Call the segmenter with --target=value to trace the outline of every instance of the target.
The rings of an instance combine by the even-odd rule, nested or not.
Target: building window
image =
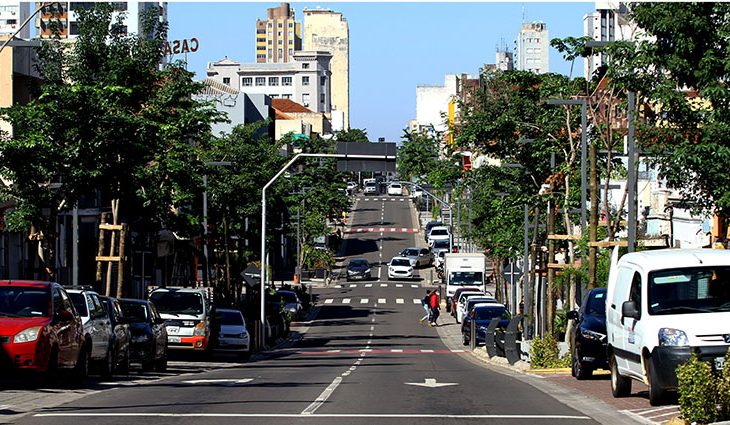
[[[302,69],[309,69],[310,65],[309,63],[302,63]]]
[[[321,86],[325,86],[326,84],[327,79],[326,76],[321,76],[320,79],[320,84]]]
[[[278,86],[279,84],[279,77],[269,77],[268,81],[268,85],[271,86]]]
[[[326,100],[325,94],[323,93],[321,93],[320,96],[320,103],[324,104]]]
[[[278,45],[280,46],[283,45],[283,40],[279,39],[278,41]]]
[[[256,86],[264,86],[265,84],[265,77],[256,77],[255,82]]]
[[[283,33],[281,32],[283,31],[280,31],[277,33],[279,38],[281,38]]]
[[[79,34],[79,30],[78,23],[76,22],[71,22],[69,28],[69,34],[72,35],[77,35]]]
[[[302,79],[302,85],[304,86],[308,86],[309,84],[309,76],[303,76]]]
[[[289,55],[293,55],[294,51],[293,47],[292,49],[291,47],[289,50]]]
[[[273,45],[273,40],[269,39],[267,43],[269,45]]]
[[[282,77],[282,86],[291,86],[292,84],[292,77]]]
[[[257,37],[257,42],[261,43],[266,42],[266,38],[264,37],[259,37],[258,39]]]
[[[228,85],[230,85],[230,77],[223,77],[223,84]]]
[[[289,28],[293,28],[293,23],[291,22],[289,22],[288,25]]]
[[[284,99],[291,99],[291,94],[283,94],[282,97]]]
[[[278,53],[279,57],[282,57],[283,55],[283,49],[278,49]]]
[[[280,21],[278,24],[278,28],[283,28],[283,25]]]
[[[245,86],[252,86],[253,81],[252,77],[243,77],[242,80],[242,85]]]
[[[257,59],[266,59],[266,54],[257,54]]]
[[[309,105],[309,102],[310,96],[308,93],[303,93],[302,96],[302,105],[306,107],[310,106]]]

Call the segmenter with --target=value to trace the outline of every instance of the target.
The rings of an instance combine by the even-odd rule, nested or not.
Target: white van
[[[154,289],[150,294],[149,299],[155,306],[164,320],[168,336],[168,349],[188,349],[198,351],[205,351],[209,350],[211,320],[213,307],[211,294],[208,289],[200,287],[196,288],[187,288],[168,287]]]
[[[677,382],[676,367],[698,352],[702,361],[712,362],[714,368],[722,368],[725,354],[730,346],[730,251],[704,249],[682,250],[678,248],[625,254],[618,262],[615,249],[608,283],[606,303],[607,337],[607,352],[611,375],[611,385],[614,398],[624,396],[631,392],[631,378],[649,385],[649,398],[652,405],[661,404],[668,390],[676,390]]]

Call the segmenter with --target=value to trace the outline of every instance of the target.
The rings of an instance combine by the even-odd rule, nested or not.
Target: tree
[[[71,208],[86,197],[93,198],[100,194],[105,199],[122,199],[122,218],[147,229],[165,227],[171,230],[188,231],[195,220],[184,207],[200,190],[198,149],[205,149],[208,140],[210,122],[218,117],[211,106],[191,100],[191,96],[202,88],[180,63],[169,64],[164,70],[159,70],[167,28],[151,11],[141,19],[142,35],[127,35],[121,17],[114,21],[111,4],[97,3],[92,9],[79,11],[79,37],[71,45],[57,41],[44,42],[39,52],[40,61],[39,70],[44,81],[37,98],[26,105],[15,105],[0,111],[0,115],[13,125],[14,135],[0,140],[0,174],[14,183],[0,189],[18,204],[8,217],[15,229],[30,229],[44,244],[46,272],[53,278],[54,272],[55,221],[57,213]]]
[[[336,141],[341,142],[369,142],[366,129],[358,129],[352,128],[350,129],[341,131],[336,133],[335,136]]]

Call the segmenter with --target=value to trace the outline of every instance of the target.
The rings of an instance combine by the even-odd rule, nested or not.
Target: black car
[[[123,315],[120,304],[118,299],[111,297],[103,296],[99,296],[100,300],[103,302],[110,317],[110,323],[112,330],[112,366],[114,371],[125,374],[129,371],[131,351],[131,331],[127,320]]]
[[[463,344],[470,345],[471,325],[472,320],[476,322],[476,342],[478,346],[481,343],[486,343],[486,330],[493,318],[500,318],[498,328],[506,328],[511,320],[510,313],[503,304],[498,303],[477,305],[468,312],[464,317],[461,328]]]
[[[371,279],[371,267],[367,260],[363,258],[355,258],[350,260],[347,266],[346,271],[346,280],[349,281],[353,279]]]
[[[572,375],[579,380],[590,378],[594,369],[608,369],[606,352],[607,348],[606,313],[606,288],[594,288],[586,296],[579,311],[570,311],[567,315],[568,319],[575,320],[576,324],[569,336],[572,349]]]
[[[149,301],[134,299],[119,299],[123,315],[129,323],[132,338],[131,347],[131,362],[141,363],[143,370],[148,371],[154,369],[159,372],[167,370],[167,333],[164,321],[153,304]]]

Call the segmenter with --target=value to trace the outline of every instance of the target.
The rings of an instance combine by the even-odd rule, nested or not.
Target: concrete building
[[[416,88],[416,124],[418,128],[436,132],[444,132],[448,131],[447,120],[450,114],[449,107],[454,104],[453,102],[459,91],[459,83],[460,79],[474,78],[463,74],[446,74],[443,85],[418,85]]]
[[[30,15],[31,2],[25,2],[4,0],[0,0],[0,35],[11,35],[15,33]],[[27,24],[18,34],[17,37],[23,39],[30,39],[30,29]]]
[[[635,38],[637,34],[637,27],[628,20],[628,9],[626,3],[610,0],[595,1],[596,11],[585,15],[584,18],[584,35],[596,41],[613,41],[630,40]],[[607,64],[608,56],[598,52],[596,55],[588,57],[584,59],[584,74],[585,78],[590,78],[596,71],[600,67]]]
[[[78,11],[89,8],[94,6],[94,2],[55,2],[42,8],[35,22],[37,33],[40,38],[48,38],[53,36],[53,28],[56,27],[61,38],[70,39],[77,37],[79,33],[78,22]],[[119,15],[123,16],[128,34],[141,34],[141,18],[146,11],[156,9],[161,21],[167,21],[167,2],[111,2],[114,9],[114,19]],[[36,7],[40,7],[42,3],[36,2]]]
[[[241,92],[248,94],[265,94],[272,98],[280,98],[293,100],[314,112],[331,113],[331,80],[330,66],[331,54],[327,52],[315,52],[301,51],[294,53],[293,61],[285,63],[264,63],[242,64],[227,58],[217,62],[208,64],[207,77]]]
[[[289,3],[281,3],[280,7],[270,8],[267,9],[267,20],[257,20],[256,25],[256,63],[275,63],[288,62],[292,60],[294,52],[302,49],[301,30],[301,24],[295,20],[295,13],[294,9],[290,7]]]
[[[549,35],[547,25],[542,22],[533,22],[529,23],[523,23],[516,42],[516,69],[533,72],[539,74],[549,72]]]
[[[327,114],[314,112],[291,100],[287,99],[271,99],[271,106],[274,113],[274,124],[275,140],[279,140],[283,136],[289,133],[302,134],[310,136],[314,133],[323,135],[332,133],[330,120],[328,119]]]
[[[206,79],[203,91],[194,97],[195,100],[204,101],[212,101],[218,111],[224,113],[231,122],[218,122],[211,124],[211,130],[214,136],[218,136],[222,133],[229,134],[235,126],[251,123],[263,120],[270,118],[271,98],[263,94],[249,94],[243,93],[229,86],[212,79]]]
[[[495,61],[495,65],[496,69],[503,71],[510,71],[514,69],[514,57],[512,52],[505,49],[498,49],[496,53]]]
[[[304,23],[303,46],[305,51],[327,51],[331,53],[332,57],[330,70],[332,74],[331,82],[332,92],[331,100],[332,104],[332,117],[335,131],[346,130],[350,128],[349,108],[349,26],[347,21],[341,13],[323,9],[304,9]]]

